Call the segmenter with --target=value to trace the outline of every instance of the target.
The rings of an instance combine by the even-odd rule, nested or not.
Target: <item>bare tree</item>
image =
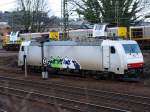
[[[48,17],[48,12],[50,11],[47,5],[47,0],[18,0],[18,9],[22,14],[23,12],[23,18],[22,23],[24,26],[26,30],[30,30],[36,32],[42,31],[41,30],[41,28],[43,24],[43,18]]]

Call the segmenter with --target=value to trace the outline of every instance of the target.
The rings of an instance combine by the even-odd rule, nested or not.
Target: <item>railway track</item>
[[[0,112],[7,112],[7,110],[5,110],[1,108],[0,107]]]
[[[31,91],[35,93],[36,95],[37,93],[39,94],[56,97],[59,98],[68,99],[72,101],[79,101],[78,103],[80,104],[85,103],[86,105],[83,106],[88,107],[88,109],[93,108],[90,110],[95,109],[90,106],[93,105],[107,108],[107,112],[109,107],[109,109],[113,109],[117,111],[128,111],[139,112],[143,111],[145,112],[149,112],[150,108],[150,98],[146,97],[140,96],[131,95],[118,93],[105,91],[101,91],[92,89],[83,88],[68,86],[62,84],[58,84],[52,83],[51,84],[35,82],[31,81],[21,80],[13,78],[4,77],[0,77],[0,81],[1,85],[5,85],[3,84],[7,82],[7,85],[13,89],[17,88],[20,90],[27,91]],[[76,107],[80,107],[79,105]],[[96,110],[93,111],[96,112]],[[89,104],[91,105],[87,105]],[[95,108],[97,108],[96,106]],[[91,110],[90,112],[92,112]],[[8,86],[7,87],[8,89]]]
[[[18,53],[18,51],[7,51],[3,49],[0,49],[0,53]]]
[[[0,49],[0,53],[3,52],[7,52],[3,49]]]
[[[58,97],[54,96],[47,95],[36,92],[27,91],[19,89],[17,89],[9,87],[0,86],[0,92],[1,94],[5,94],[14,96],[22,98],[25,98],[27,95],[31,97],[26,98],[29,100],[40,102],[46,103],[57,106],[57,107],[61,107],[61,109],[71,110],[71,112],[101,112],[99,111],[108,112],[129,112],[125,110],[119,110],[121,109],[114,108],[98,105],[93,104],[89,103],[81,102],[82,101],[73,100],[65,98]],[[7,92],[4,91],[8,90],[7,91]]]
[[[0,48],[0,53],[17,53],[17,51],[8,51],[1,49]]]

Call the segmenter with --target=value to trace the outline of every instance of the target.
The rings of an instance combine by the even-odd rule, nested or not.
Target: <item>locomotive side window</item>
[[[115,47],[113,46],[111,46],[111,54],[115,54],[116,52]]]

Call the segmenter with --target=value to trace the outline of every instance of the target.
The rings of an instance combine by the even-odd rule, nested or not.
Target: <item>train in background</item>
[[[49,36],[49,32],[35,33],[21,33],[18,31],[16,32],[12,32],[9,34],[3,36],[2,43],[2,47],[6,50],[17,50],[18,51],[22,42],[24,41],[28,41],[33,40],[38,37],[47,36]]]
[[[128,28],[126,27],[110,27],[106,24],[95,24],[93,28],[94,29],[83,29],[73,30],[69,31],[69,35],[72,40],[83,40],[83,41],[87,39],[88,38],[92,38],[109,39],[115,39],[134,40],[138,42],[138,43],[142,49],[150,49],[150,26],[132,26]]]
[[[109,37],[113,36],[124,37],[121,39],[128,39],[137,41],[141,49],[148,50],[150,50],[150,26],[132,26],[128,28],[124,27],[118,27],[122,29],[120,34],[118,29],[118,31],[116,31],[117,27],[115,28],[108,28],[108,35]]]
[[[108,37],[111,37],[112,36],[124,37],[122,39],[130,39],[130,40],[134,40],[137,41],[141,49],[144,49],[144,50],[150,50],[150,26],[132,26],[128,28],[127,27],[119,27],[119,29],[116,27],[116,28],[108,28],[108,31],[107,32],[108,32]],[[121,32],[119,33],[119,29],[122,29]],[[115,30],[118,29],[118,31]],[[111,34],[111,35],[110,34]]]
[[[2,49],[3,43],[3,36],[8,35],[9,35],[11,31],[11,27],[5,22],[0,22],[0,49]]]
[[[125,27],[108,27],[108,24],[96,24],[92,27],[94,28],[85,29],[69,30],[68,34],[70,39],[75,40],[82,40],[84,41],[89,38],[93,38],[104,39],[113,39],[113,37],[117,37],[117,36],[123,39],[126,39],[127,37],[127,28]]]
[[[10,32],[10,34],[8,35],[4,35],[3,38],[2,44],[3,42],[2,46],[4,49],[9,50],[15,50],[19,49],[21,42],[22,42],[20,38],[19,37],[19,32]]]
[[[86,41],[88,42],[62,41],[55,41],[45,42],[43,46],[43,50],[42,52],[41,44],[35,41],[25,42],[23,42],[20,48],[18,62],[18,66],[22,67],[23,68],[25,64],[25,56],[23,55],[26,55],[27,62],[28,68],[34,68],[34,69],[42,67],[43,63],[48,69],[67,70],[65,69],[74,71],[78,70],[79,72],[86,71],[94,71],[98,73],[97,77],[106,77],[103,75],[107,75],[109,77],[114,77],[124,79],[129,79],[136,80],[143,77],[143,71],[144,63],[143,56],[139,47],[136,41],[128,40],[93,40],[92,42]],[[43,51],[45,53],[42,55]]]
[[[31,33],[21,33],[18,31],[16,32],[10,32],[10,34],[4,35],[2,41],[3,48],[7,50],[16,50],[18,51],[22,42],[24,41],[37,40],[35,39],[41,37],[45,38],[55,41],[57,41],[61,39],[61,41],[63,37],[62,33],[60,33],[56,31],[47,32]]]
[[[30,40],[34,39],[38,37],[46,36],[50,38],[52,40],[65,40],[66,37],[69,37],[70,40],[77,41],[85,41],[91,39],[91,40],[96,38],[99,39],[108,39],[112,40],[121,39],[125,40],[129,39],[132,40],[136,40],[139,44],[142,49],[150,49],[150,26],[137,26],[126,28],[128,27],[109,27],[108,24],[95,24],[94,26],[89,28],[85,29],[69,30],[65,36],[64,35],[62,32],[57,32],[53,31],[51,35],[50,32],[34,33],[24,33],[24,34],[17,32],[13,32],[9,35],[5,35],[3,39],[3,48],[5,48],[7,50],[15,49],[19,50],[19,46],[20,46],[22,41],[26,40]]]
[[[136,40],[139,44],[142,49],[145,49],[150,50],[150,26],[133,26],[135,27],[130,27],[129,30],[129,38],[132,40]]]

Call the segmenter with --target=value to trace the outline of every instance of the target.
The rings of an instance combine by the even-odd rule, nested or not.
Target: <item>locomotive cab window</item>
[[[113,46],[111,46],[111,54],[115,54],[116,52],[115,47]]]

